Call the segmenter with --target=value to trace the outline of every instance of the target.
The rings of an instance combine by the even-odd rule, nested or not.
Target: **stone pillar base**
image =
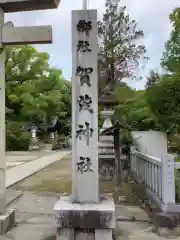
[[[112,199],[102,199],[99,203],[95,204],[91,203],[84,204],[72,203],[68,197],[62,197],[57,203],[53,209],[56,222],[57,232],[57,240],[74,240],[87,239],[88,236],[88,240],[112,240],[112,231],[115,227],[115,207],[114,203]]]
[[[0,235],[1,235],[5,234],[8,230],[12,228],[12,227],[15,223],[15,210],[12,210],[8,209],[2,214],[0,214]]]

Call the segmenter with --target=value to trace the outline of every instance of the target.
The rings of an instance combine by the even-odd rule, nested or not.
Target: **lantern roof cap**
[[[112,92],[108,91],[109,92],[104,92],[99,99],[99,103],[100,105],[109,106],[113,106],[118,104],[118,102],[115,96]]]

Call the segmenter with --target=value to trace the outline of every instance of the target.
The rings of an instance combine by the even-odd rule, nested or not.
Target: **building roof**
[[[117,123],[112,126],[113,127],[108,128],[101,132],[101,135],[113,135],[116,130],[122,131],[120,130],[124,129],[123,130],[127,128],[121,123],[119,122],[115,122]]]

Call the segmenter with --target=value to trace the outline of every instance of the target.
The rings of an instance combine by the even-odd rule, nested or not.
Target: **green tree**
[[[115,114],[115,118],[117,119],[130,130],[154,130],[159,128],[155,116],[150,109],[148,105],[148,104],[145,91],[137,91],[132,89],[126,85],[122,84],[123,85],[116,89],[116,93],[119,97],[119,104],[116,108]]]
[[[99,53],[99,77],[100,81],[99,88],[99,92],[102,92],[105,87],[110,84],[112,86],[124,78],[134,77],[135,72],[138,66],[140,61],[145,58],[146,49],[142,44],[137,44],[137,40],[143,37],[143,31],[137,29],[137,24],[135,20],[130,20],[129,16],[126,12],[126,6],[120,7],[119,3],[113,3],[113,0],[106,0],[105,8],[106,6],[105,12],[103,16],[103,20],[98,23],[98,31]]]
[[[179,81],[180,76],[178,75],[174,75],[176,76],[164,76],[162,77],[160,82],[154,85],[147,89],[146,94],[151,111],[153,112],[160,125],[161,125],[164,131],[167,131],[171,133],[174,132],[180,132],[180,79]]]
[[[21,46],[19,47],[8,47],[6,50],[6,103],[7,107],[14,110],[13,114],[11,116],[12,120],[28,121],[37,123],[50,123],[53,116],[58,116],[65,115],[64,111],[68,111],[65,106],[70,93],[70,86],[63,78],[61,71],[51,67],[48,65],[49,58],[48,54],[39,52],[34,48],[30,46]],[[68,96],[65,97],[66,93]]]
[[[9,151],[16,151],[20,150],[23,151],[27,151],[29,146],[30,137],[30,133],[29,133],[26,131],[25,130],[20,122],[14,121],[7,121],[6,124],[6,150]]]
[[[39,52],[31,46],[20,46],[16,47],[12,46],[6,48],[6,60],[5,64],[6,70],[6,107],[13,110],[13,113],[7,115],[7,139],[10,143],[6,145],[11,147],[16,135],[17,139],[22,139],[27,136],[25,129],[22,127],[34,123],[45,130],[47,126],[51,124],[52,120],[55,116],[59,118],[59,126],[58,128],[59,134],[63,134],[67,135],[70,133],[71,113],[71,82],[65,81],[60,70],[54,68],[49,65],[49,57],[47,53]],[[17,125],[17,131],[14,131],[16,123]]]
[[[173,74],[176,74],[180,72],[180,8],[178,7],[179,8],[175,8],[173,12],[172,12],[169,17],[172,25],[172,31],[171,31],[169,40],[166,42],[165,47],[165,52],[163,53],[162,64],[162,65],[165,69],[167,71]]]
[[[158,73],[153,70],[151,70],[147,79],[146,88],[148,88],[157,83],[160,81],[160,77]]]
[[[179,72],[180,66],[180,8],[175,8],[169,17],[172,25],[172,29],[169,40],[165,43],[165,51],[163,54],[162,61],[161,63],[163,67],[167,74],[159,77],[159,76],[155,74],[150,76],[151,80],[156,84],[147,87],[147,96],[149,105],[152,111],[156,117],[159,123],[165,131],[172,133],[180,131],[180,97],[179,99],[180,93],[180,70]]]

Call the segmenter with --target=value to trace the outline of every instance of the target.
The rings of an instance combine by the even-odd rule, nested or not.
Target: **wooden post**
[[[121,189],[122,185],[122,166],[120,156],[120,144],[119,129],[116,129],[114,132],[114,146],[115,152],[116,168],[116,173],[117,187],[120,187]]]

